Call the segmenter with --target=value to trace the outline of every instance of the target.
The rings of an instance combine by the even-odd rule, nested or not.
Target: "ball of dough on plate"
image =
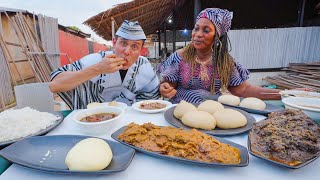
[[[77,143],[68,153],[65,160],[65,163],[69,169],[69,170],[80,171],[98,171],[103,169],[107,167],[110,163],[112,159],[113,155],[110,147],[107,142],[101,139],[95,138],[87,138]]]
[[[207,100],[203,102],[196,108],[200,111],[204,111],[207,112],[211,114],[213,114],[217,111],[225,109],[224,108],[224,106],[220,103],[216,101],[211,100]]]
[[[238,111],[231,109],[223,109],[225,110],[216,111],[218,112],[214,113],[214,116],[217,122],[217,127],[224,129],[229,129],[242,127],[246,125],[247,124],[247,120],[245,116],[241,113]]]
[[[181,120],[183,124],[188,126],[190,127],[203,129],[207,130],[211,130],[215,128],[216,124],[216,121],[213,115],[207,112],[203,111],[195,111],[191,112],[188,112],[183,116]]]
[[[93,108],[100,107],[104,104],[97,102],[93,102],[91,103],[90,103],[87,105],[87,109],[92,109]]]
[[[176,118],[181,119],[185,113],[193,111],[197,111],[197,108],[192,104],[182,100],[179,104],[178,103],[174,110],[174,113],[173,113]]]
[[[240,103],[240,98],[236,96],[232,95],[223,95],[218,98],[218,102],[229,105],[238,106]]]
[[[239,106],[242,107],[258,110],[264,110],[266,108],[266,104],[261,100],[257,98],[251,97],[247,98],[246,98],[242,100]]]

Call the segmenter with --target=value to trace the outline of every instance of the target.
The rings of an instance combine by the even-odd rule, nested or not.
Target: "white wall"
[[[286,67],[290,63],[303,63],[307,62],[320,61],[320,27],[295,27],[291,28],[262,29],[242,30],[230,30],[229,35],[232,47],[231,55],[238,61],[243,64],[246,68],[251,69],[273,68]]]

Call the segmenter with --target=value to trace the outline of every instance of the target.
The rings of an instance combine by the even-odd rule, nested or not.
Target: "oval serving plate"
[[[256,121],[254,117],[250,114],[242,110],[229,106],[224,105],[225,108],[227,108],[239,111],[241,113],[245,116],[247,120],[247,124],[244,126],[239,128],[229,129],[221,129],[216,127],[215,129],[211,130],[206,130],[195,128],[198,130],[204,133],[213,135],[218,136],[227,136],[240,134],[249,131],[253,126],[253,125]],[[172,107],[166,111],[164,115],[165,120],[175,127],[186,129],[192,129],[194,128],[185,125],[180,121],[182,120],[177,119],[173,114],[175,107]],[[196,107],[199,104],[195,104]]]
[[[132,160],[135,154],[135,150],[120,143],[103,139],[103,140],[107,142],[112,150],[113,156],[112,160],[108,167],[100,171],[70,171],[65,164],[65,159],[67,154],[72,147],[80,141],[87,138],[91,136],[66,135],[58,135],[56,136],[39,136],[27,138],[21,141],[19,141],[5,148],[0,151],[0,155],[9,161],[30,168],[47,172],[54,173],[78,174],[85,175],[108,174],[123,171],[128,167]]]
[[[264,115],[266,116],[272,112],[276,112],[283,111],[284,109],[284,108],[270,104],[266,103],[266,108],[263,110],[257,110],[243,107],[230,105],[224,104],[222,105],[225,105],[236,108],[243,110],[249,113]],[[220,97],[217,95],[214,95],[210,96],[206,96],[202,98],[209,100],[213,100],[218,101],[218,97]],[[244,98],[240,98],[241,102]]]
[[[147,100],[143,101],[137,102],[132,105],[132,108],[137,111],[144,113],[159,113],[164,111],[168,109],[172,106],[172,103],[168,101],[162,100]],[[155,109],[149,110],[145,109],[141,109],[140,106],[143,103],[154,103],[156,102],[166,105],[166,107],[159,109]]]
[[[37,136],[43,135],[51,131],[52,130],[56,127],[63,121],[64,117],[60,112],[48,112],[55,115],[58,117],[60,117],[55,123],[45,129],[38,131],[37,133],[31,134],[27,136],[12,140],[1,142],[0,143],[0,147],[3,147],[11,144],[15,142],[23,139],[28,137]]]
[[[294,169],[298,169],[304,166],[305,166],[315,160],[320,156],[320,152],[318,152],[318,153],[314,155],[314,157],[303,163],[299,164],[295,166],[291,166],[287,164],[282,163],[268,158],[252,150],[251,145],[250,135],[249,137],[248,135],[248,149],[250,154],[256,157],[267,161],[276,165],[288,168]]]
[[[124,132],[127,126],[124,126],[112,134],[111,137],[117,141],[126,145],[136,150],[146,154],[160,158],[171,160],[179,162],[192,164],[197,165],[211,166],[216,167],[214,166],[231,167],[243,167],[248,165],[249,163],[249,157],[248,153],[247,148],[243,146],[233,142],[218,137],[212,136],[213,137],[219,141],[223,143],[228,144],[239,149],[240,151],[240,157],[241,159],[239,164],[227,164],[212,162],[206,162],[191,160],[186,159],[177,157],[160,154],[150,151],[131,145],[118,139],[118,136],[123,132]]]

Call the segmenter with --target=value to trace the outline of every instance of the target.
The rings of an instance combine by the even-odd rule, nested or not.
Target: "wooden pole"
[[[298,14],[298,24],[301,28],[303,26],[304,16],[305,6],[306,0],[300,0],[300,2]]]

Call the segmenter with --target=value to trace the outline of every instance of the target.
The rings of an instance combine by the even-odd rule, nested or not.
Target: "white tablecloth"
[[[96,175],[92,176],[56,174],[30,169],[14,164],[3,173],[0,177],[1,180],[38,180],[61,179],[67,180],[71,179],[76,180],[92,179],[107,180],[107,179],[118,180],[134,179],[145,180],[149,179],[152,180],[167,180],[171,179],[180,180],[206,180],[237,179],[241,180],[246,179],[262,180],[266,179],[271,180],[282,179],[295,180],[293,179],[306,180],[320,179],[320,161],[319,159],[304,167],[294,170],[280,167],[250,155],[249,165],[245,167],[209,167],[192,165],[163,159],[137,152],[130,165],[125,171],[108,175]],[[113,132],[123,126],[133,122],[140,124],[147,122],[151,122],[154,124],[167,126],[171,125],[164,119],[163,113],[153,114],[145,114],[134,111],[131,107],[127,107],[126,114],[116,125],[112,131],[106,135],[100,137],[112,140],[110,136]],[[73,111],[69,116],[67,116],[61,124],[47,135],[59,135],[70,134],[81,135],[71,118],[74,113]],[[247,147],[247,135],[249,134],[245,133],[240,135],[225,137],[227,139]],[[266,117],[259,115],[253,115],[257,121],[264,119]]]

